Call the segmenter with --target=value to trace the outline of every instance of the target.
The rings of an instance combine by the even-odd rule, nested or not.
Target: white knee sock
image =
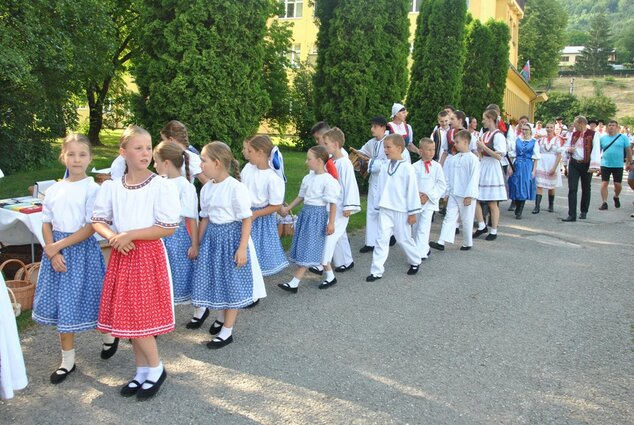
[[[72,349],[67,351],[62,350],[62,361],[60,367],[65,369],[69,372],[73,367],[75,363],[75,349]],[[60,372],[62,373],[57,373],[60,374],[64,374],[64,372]]]
[[[163,372],[164,368],[162,363],[161,361],[157,367],[149,367],[148,369],[148,373],[146,378],[146,382],[147,381],[157,382],[161,376]],[[145,382],[142,387],[144,389],[150,388],[153,385]]]

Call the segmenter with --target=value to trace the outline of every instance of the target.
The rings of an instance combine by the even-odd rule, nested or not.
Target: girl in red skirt
[[[127,397],[136,395],[138,400],[144,400],[156,394],[166,377],[166,373],[160,358],[154,336],[172,331],[174,327],[173,299],[170,273],[166,253],[161,238],[172,235],[179,224],[180,206],[178,192],[173,183],[152,173],[148,168],[152,159],[152,146],[150,133],[140,127],[132,126],[126,129],[120,139],[120,153],[126,162],[126,174],[115,181],[105,181],[96,199],[92,218],[94,230],[107,239],[113,249],[104,280],[97,328],[119,338],[131,338],[136,361],[136,376],[121,389],[121,395]]]

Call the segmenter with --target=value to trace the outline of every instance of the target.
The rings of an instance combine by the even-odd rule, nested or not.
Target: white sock
[[[143,367],[137,367],[136,369],[136,373],[133,379],[142,384],[147,378],[149,371],[150,368],[146,366],[141,366]],[[136,388],[137,386],[136,384],[132,383],[129,385],[127,385],[131,388]]]
[[[220,323],[224,323],[225,319],[225,314],[224,310],[220,310],[217,315],[216,320],[216,321]]]
[[[325,268],[321,265],[319,265],[315,267],[316,269],[321,270],[323,271],[324,269]]]
[[[490,228],[490,229],[489,233],[493,235],[496,235],[497,233],[497,228]]]
[[[325,279],[328,281],[332,281],[335,277],[334,272],[331,270],[325,270]]]
[[[195,308],[193,316],[194,317],[198,319],[200,319],[204,314],[207,309],[206,307],[197,307],[199,308]]]
[[[233,329],[232,327],[230,328],[223,326],[220,331],[217,337],[223,339],[221,340],[225,340],[232,335],[232,331]]]
[[[157,367],[150,367],[149,366],[147,375],[146,380],[147,381],[157,382],[161,376],[163,372],[164,368],[162,363],[161,361]],[[148,383],[148,384],[144,383],[141,388],[145,389],[149,388],[153,385]]]
[[[70,371],[73,367],[75,363],[75,349],[73,349],[66,351],[62,350],[62,361],[60,367],[60,368],[64,368],[68,371]],[[59,372],[60,375],[64,374],[64,372]]]
[[[299,286],[300,280],[295,277],[287,284],[292,288],[297,288]]]
[[[478,230],[482,230],[486,228],[486,225],[484,221],[480,221],[482,222],[478,222]]]
[[[444,246],[445,244],[444,240],[439,239],[437,243],[440,245]]]
[[[102,336],[102,340],[103,344],[111,344],[114,342],[115,338],[109,333],[103,333]]]

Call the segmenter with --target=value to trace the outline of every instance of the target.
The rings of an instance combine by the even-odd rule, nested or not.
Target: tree
[[[310,147],[314,145],[314,140],[310,132],[316,121],[315,116],[315,110],[314,69],[308,62],[301,62],[294,72],[293,81],[290,92],[291,102],[291,111],[290,118],[297,132],[298,138],[296,145],[299,149],[307,151]]]
[[[608,63],[608,58],[613,49],[613,44],[611,38],[611,34],[610,25],[604,13],[600,13],[595,16],[590,23],[590,27],[588,33],[589,37],[588,41],[576,62],[576,69],[581,73],[595,75],[605,73],[611,69]]]
[[[588,41],[588,35],[587,31],[585,31],[578,29],[572,29],[565,32],[566,45],[571,46],[581,46],[585,45]]]
[[[602,94],[592,96],[582,97],[579,102],[579,113],[591,119],[600,119],[606,121],[614,118],[616,114],[617,108],[615,102],[610,98]]]
[[[475,18],[467,25],[465,38],[466,50],[466,57],[462,75],[463,75],[461,103],[461,108],[469,115],[478,115],[485,110],[486,106],[491,103],[489,99],[486,95],[489,91],[489,86],[491,78],[491,68],[488,66],[482,66],[483,63],[489,64],[493,59],[493,55],[498,53],[493,51],[493,39],[490,29]]]
[[[266,119],[280,130],[287,124],[290,118],[289,116],[290,94],[287,70],[290,64],[287,53],[290,49],[292,36],[292,32],[289,24],[275,20],[268,26],[265,40],[264,73],[264,83],[270,102],[270,109],[265,113],[264,118]]]
[[[568,93],[560,92],[548,92],[548,99],[546,102],[538,103],[535,114],[535,120],[539,120],[545,123],[550,122],[554,122],[558,116],[563,116],[565,124],[573,121],[574,117],[580,113],[580,105],[578,100],[575,96]]]
[[[567,14],[559,2],[551,0],[531,0],[526,3],[525,14],[519,25],[519,64],[523,65],[529,59],[531,64],[531,79],[534,84],[546,82],[557,74],[560,53],[566,42],[565,30],[567,23]]]
[[[464,37],[466,16],[466,2],[462,0],[429,0],[429,6],[423,1],[419,18],[423,24],[420,30],[424,33],[417,35],[414,47],[414,59],[408,99],[408,108],[410,112],[410,122],[413,126],[414,132],[420,134],[429,134],[435,125],[437,114],[447,103],[457,106],[460,99],[462,84],[462,73],[465,57]],[[424,11],[429,11],[426,26],[423,21],[425,17],[420,18]]]
[[[618,42],[619,49],[623,54],[620,59],[624,62],[629,63],[634,63],[634,20],[631,20],[629,26],[624,29]]]
[[[168,120],[179,119],[188,126],[191,143],[200,146],[212,140],[223,140],[237,152],[241,147],[242,141],[256,131],[263,116],[271,106],[264,83],[262,70],[264,65],[266,22],[277,2],[266,0],[227,1],[223,0],[194,0],[187,2],[168,0],[160,2],[145,0],[140,2],[138,31],[139,55],[135,57],[133,71],[140,91],[134,106],[137,121],[156,135]]]
[[[318,36],[322,42],[327,39],[325,48],[319,47],[316,79],[316,119],[327,121],[342,128],[351,144],[358,144],[369,138],[369,119],[374,115],[387,115],[393,102],[402,100],[405,95],[407,80],[408,35],[409,31],[408,10],[409,0],[378,0],[370,2],[362,0],[343,0],[338,2],[326,28],[329,33],[327,37]],[[325,29],[320,26],[320,33]]]
[[[494,53],[489,66],[491,70],[490,74],[489,91],[487,97],[490,103],[497,104],[504,111],[504,93],[506,85],[506,81],[509,65],[509,53],[510,49],[509,45],[511,38],[510,29],[506,23],[498,20],[490,19],[486,24],[492,35],[492,49]]]

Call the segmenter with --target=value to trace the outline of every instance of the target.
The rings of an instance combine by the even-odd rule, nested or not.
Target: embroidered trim
[[[124,188],[131,190],[139,189],[149,184],[151,180],[158,176],[156,174],[152,173],[146,180],[139,184],[135,185],[128,185],[126,182],[125,175],[121,177],[122,184]]]
[[[155,225],[160,227],[167,228],[175,228],[179,226],[179,223],[166,223],[158,221],[155,221]]]
[[[91,221],[94,223],[95,222],[100,222],[105,223],[109,225],[112,225],[113,222],[104,218],[98,217],[93,217],[95,216],[91,217]]]
[[[399,160],[401,161],[397,161],[393,171],[390,171],[391,166],[391,162],[389,165],[388,163],[387,171],[388,175],[392,176],[393,175],[394,175],[400,166],[401,164],[405,162],[405,160]]]

